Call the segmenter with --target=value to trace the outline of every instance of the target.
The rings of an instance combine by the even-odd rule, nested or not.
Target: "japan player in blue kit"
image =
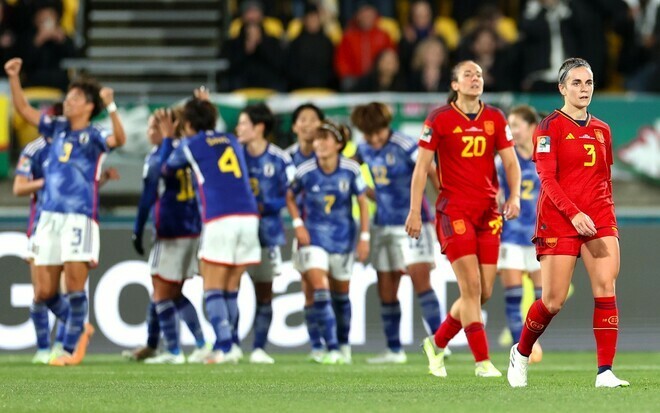
[[[179,346],[179,318],[185,322],[195,339],[196,348],[186,361],[193,363],[202,363],[209,354],[196,310],[192,304],[182,292],[183,283],[197,273],[197,253],[201,228],[201,219],[193,185],[192,170],[188,167],[179,169],[167,177],[161,177],[164,147],[162,129],[168,132],[172,129],[177,129],[175,137],[180,138],[180,128],[175,128],[178,123],[175,112],[159,109],[149,118],[147,133],[150,143],[155,146],[146,157],[143,172],[144,189],[141,196],[134,228],[133,243],[138,254],[143,255],[144,250],[142,242],[144,227],[148,218],[152,214],[155,239],[149,257],[149,264],[153,287],[153,295],[148,309],[147,318],[148,337],[146,346],[123,353],[125,357],[134,360],[143,360],[148,364],[183,364],[186,360]],[[156,355],[160,331],[165,339],[166,351]],[[173,146],[179,146],[179,139],[173,141]]]
[[[247,106],[240,112],[236,132],[239,142],[244,145],[244,153],[249,174],[249,178],[253,193],[256,199],[260,215],[259,228],[259,237],[261,248],[261,264],[254,266],[250,266],[247,270],[254,283],[257,305],[254,326],[254,339],[253,350],[250,356],[250,362],[260,364],[273,364],[275,360],[264,351],[272,318],[272,284],[274,277],[281,274],[282,261],[280,247],[286,243],[283,223],[280,213],[285,204],[287,190],[294,177],[295,169],[290,156],[280,148],[267,140],[273,130],[275,119],[270,109],[263,103]]]
[[[311,103],[304,103],[296,108],[292,114],[291,125],[293,133],[296,134],[297,142],[286,149],[287,152],[291,157],[296,168],[306,161],[314,157],[313,140],[317,130],[325,118],[323,111],[318,107]],[[301,288],[305,296],[304,317],[310,340],[311,350],[309,357],[310,361],[320,362],[325,355],[325,352],[318,325],[313,313],[314,291],[304,277],[301,280]],[[292,245],[292,261],[296,270],[303,273],[296,265],[297,261],[296,258],[298,249],[297,240],[294,238]],[[302,210],[302,197],[298,196],[298,203],[299,210]]]
[[[232,343],[232,332],[225,291],[235,291],[247,266],[260,263],[261,253],[258,234],[259,221],[257,204],[250,187],[247,168],[242,148],[234,135],[214,131],[218,111],[208,100],[193,98],[185,103],[181,120],[186,137],[171,153],[163,167],[163,175],[168,176],[190,165],[197,181],[198,197],[202,212],[202,233],[198,255],[200,272],[204,280],[204,295],[207,315],[216,335],[213,351],[204,362],[209,364],[234,362],[239,361],[230,354]],[[165,149],[164,158],[173,145],[172,138],[164,138]],[[171,130],[165,136],[170,136],[175,131]]]
[[[509,221],[504,221],[502,230],[500,252],[498,260],[498,269],[504,289],[505,307],[507,323],[514,343],[518,343],[523,325],[521,310],[521,303],[523,295],[522,276],[526,272],[533,281],[536,299],[541,298],[541,268],[536,256],[535,246],[531,241],[534,236],[536,220],[536,210],[540,187],[540,182],[535,163],[532,159],[533,145],[532,137],[539,121],[539,116],[534,108],[526,105],[522,105],[513,108],[508,116],[508,120],[515,143],[515,150],[522,172],[520,195],[521,210],[518,219]],[[505,200],[509,196],[511,191],[504,176],[504,170],[502,164],[498,161],[497,166],[498,177]],[[542,352],[540,345],[537,341],[530,356],[530,362],[537,362],[541,360]]]
[[[368,164],[376,189],[367,192],[376,202],[377,209],[372,230],[371,249],[371,260],[377,272],[379,296],[381,300],[381,312],[388,348],[381,354],[366,361],[375,364],[388,363],[401,364],[408,360],[402,348],[399,335],[401,316],[401,309],[397,295],[401,277],[405,272],[410,276],[422,310],[423,317],[428,329],[428,334],[433,334],[441,324],[442,316],[437,296],[431,286],[430,271],[435,266],[434,247],[436,240],[433,221],[434,217],[427,201],[423,198],[421,209],[423,226],[419,240],[409,237],[405,229],[405,222],[410,206],[410,185],[418,151],[416,140],[390,128],[392,113],[385,103],[373,102],[355,107],[350,120],[364,135],[365,142],[359,144],[355,158],[358,162]],[[436,177],[435,173],[429,173],[432,178]]]
[[[99,233],[97,221],[98,198],[98,187],[102,162],[107,152],[124,144],[126,137],[113,100],[113,90],[101,87],[93,80],[77,80],[70,85],[63,106],[64,116],[55,118],[41,113],[29,105],[19,80],[22,59],[14,58],[5,64],[15,109],[29,123],[38,127],[41,135],[53,137],[44,169],[45,178],[42,211],[37,228],[34,243],[38,282],[38,288],[35,292],[35,303],[43,303],[61,320],[67,320],[62,355],[49,363],[60,366],[79,364],[84,354],[79,352],[74,356],[76,345],[83,332],[84,323],[88,310],[88,300],[84,289],[89,269],[97,264],[99,251]],[[112,134],[90,123],[91,119],[102,111],[103,107],[107,108],[112,124]],[[60,275],[64,268],[65,282],[69,295],[68,305],[58,292]],[[93,332],[90,327],[85,337]]]
[[[365,193],[366,187],[357,163],[340,155],[350,136],[348,127],[325,120],[317,131],[313,143],[316,157],[301,164],[297,170],[295,178],[287,195],[287,206],[292,218],[296,236],[300,250],[297,255],[298,265],[314,292],[314,314],[328,351],[321,362],[325,364],[337,364],[352,363],[349,341],[351,306],[348,297],[354,254],[364,263],[369,253],[369,221],[367,200]],[[360,213],[360,234],[356,249],[356,224],[352,216],[352,196],[357,197]],[[296,202],[296,195],[303,193],[304,222]],[[342,299],[339,305],[331,303],[331,292]]]

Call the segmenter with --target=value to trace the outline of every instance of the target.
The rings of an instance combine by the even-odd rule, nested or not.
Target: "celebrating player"
[[[564,106],[541,121],[534,134],[534,159],[541,183],[534,241],[541,268],[542,284],[542,298],[535,301],[528,311],[519,342],[511,347],[507,378],[512,387],[523,387],[527,385],[527,367],[533,345],[543,333],[553,318],[560,310],[567,297],[577,258],[581,256],[590,279],[594,301],[593,328],[597,349],[598,371],[594,386],[611,388],[629,386],[628,382],[617,378],[612,371],[618,335],[618,313],[615,294],[615,284],[620,266],[620,255],[617,225],[612,197],[611,166],[613,162],[611,131],[609,125],[591,115],[588,111],[594,88],[593,73],[588,62],[579,58],[568,58],[562,65],[558,74],[558,88],[564,100]]]
[[[412,179],[410,212],[406,222],[406,231],[414,238],[419,238],[422,230],[421,206],[428,168],[436,154],[438,158],[437,172],[441,183],[441,192],[437,201],[437,231],[443,252],[449,260],[456,275],[461,297],[453,304],[447,317],[435,334],[434,342],[429,338],[424,339],[424,350],[429,360],[429,373],[439,377],[445,377],[444,350],[450,340],[463,328],[476,363],[475,374],[480,377],[497,377],[502,376],[489,359],[488,344],[481,313],[481,306],[491,295],[496,272],[502,222],[496,199],[498,188],[494,159],[496,152],[501,156],[509,187],[514,188],[503,206],[504,219],[516,219],[520,208],[520,168],[513,146],[512,137],[502,111],[481,102],[483,84],[482,69],[473,61],[464,61],[457,64],[452,71],[451,88],[448,104],[435,110],[427,117],[419,143],[419,152]]]

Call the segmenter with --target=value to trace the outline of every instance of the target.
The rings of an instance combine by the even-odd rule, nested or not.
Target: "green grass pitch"
[[[447,362],[448,379],[438,379],[427,374],[425,357],[419,353],[409,353],[409,364],[377,366],[366,364],[367,354],[354,354],[354,365],[324,366],[307,362],[303,354],[275,355],[276,365],[258,366],[245,363],[237,365],[214,365],[153,366],[126,362],[114,355],[89,355],[81,366],[62,368],[30,365],[30,355],[0,356],[0,412],[221,412],[437,412],[446,413],[469,412],[597,412],[635,413],[640,412],[660,412],[660,353],[621,353],[616,356],[615,373],[632,383],[629,389],[595,389],[595,356],[593,352],[557,353],[546,351],[543,362],[530,367],[529,388],[510,389],[505,377],[493,379],[475,378],[471,355],[465,352],[456,353]],[[494,364],[506,374],[507,353],[493,353]]]

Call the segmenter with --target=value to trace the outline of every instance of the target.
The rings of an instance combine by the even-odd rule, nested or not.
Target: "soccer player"
[[[259,236],[261,248],[261,264],[248,267],[248,272],[254,282],[257,305],[257,309],[254,324],[254,339],[253,350],[250,356],[250,362],[260,364],[273,364],[275,360],[264,351],[272,318],[272,284],[274,277],[281,274],[282,261],[280,247],[286,243],[282,219],[280,213],[285,204],[287,190],[294,177],[295,169],[290,156],[279,147],[269,142],[267,138],[272,134],[275,118],[270,109],[263,103],[248,106],[240,112],[236,132],[239,142],[244,145],[244,151],[251,187],[256,200],[260,215],[259,228]]]
[[[248,172],[242,148],[233,134],[220,133],[214,130],[217,118],[217,109],[207,100],[193,97],[184,104],[182,119],[184,134],[191,137],[182,140],[174,151],[172,138],[164,138],[163,158],[167,158],[162,171],[165,176],[172,175],[175,171],[190,165],[195,174],[202,211],[202,236],[198,255],[200,271],[204,280],[204,292],[207,315],[216,335],[212,353],[204,363],[236,363],[237,359],[228,355],[232,346],[232,333],[225,292],[237,290],[241,277],[247,266],[259,263],[261,255],[258,233],[259,224],[257,204],[250,187]],[[172,136],[174,131],[172,126],[169,131],[162,131],[164,136]]]
[[[444,362],[444,350],[450,340],[463,328],[476,363],[475,375],[479,377],[497,377],[502,376],[489,359],[488,344],[481,313],[481,305],[490,298],[495,277],[503,215],[505,219],[516,219],[520,208],[520,168],[513,146],[512,138],[506,119],[501,111],[480,101],[484,83],[482,68],[472,61],[461,61],[453,69],[448,104],[431,112],[427,118],[419,142],[419,152],[412,179],[410,212],[406,222],[406,231],[414,238],[419,238],[422,230],[421,206],[428,168],[436,155],[438,159],[437,171],[441,184],[441,192],[437,200],[437,233],[443,253],[447,256],[457,277],[460,293],[459,299],[453,304],[447,317],[435,334],[434,341],[427,337],[422,345],[429,360],[429,373],[439,377],[447,377]],[[502,214],[498,211],[497,196],[498,186],[494,160],[496,153],[501,157],[509,187],[514,188],[503,206]]]
[[[291,157],[296,168],[306,161],[314,157],[314,151],[313,144],[314,136],[321,123],[325,118],[323,111],[315,105],[311,103],[304,103],[296,108],[292,115],[292,129],[297,138],[297,142],[285,150]],[[311,351],[308,358],[312,361],[319,362],[324,358],[325,352],[318,324],[316,322],[313,309],[314,295],[314,290],[310,287],[308,282],[302,276],[301,281],[302,290],[305,296],[304,316],[310,339]],[[297,261],[296,257],[298,251],[297,240],[294,238],[292,248],[293,248],[292,259],[295,269],[302,273],[302,270],[296,266]],[[302,211],[302,198],[298,197],[298,204],[299,211]]]
[[[364,135],[365,142],[358,145],[355,158],[358,162],[367,164],[374,180],[375,190],[367,190],[367,196],[375,200],[377,208],[372,230],[371,249],[372,262],[377,272],[379,296],[381,300],[381,312],[388,349],[376,357],[368,359],[368,363],[404,363],[408,360],[399,339],[401,309],[397,296],[401,275],[407,273],[410,277],[422,308],[423,319],[432,334],[437,330],[442,319],[438,298],[430,283],[430,272],[434,265],[434,244],[436,240],[432,222],[434,217],[425,198],[422,202],[422,233],[417,241],[409,237],[404,227],[410,204],[410,185],[418,151],[416,143],[412,138],[390,128],[392,114],[387,105],[378,102],[355,106],[350,120]]]
[[[201,228],[201,219],[193,185],[192,169],[185,167],[174,171],[172,175],[161,178],[163,142],[161,127],[169,132],[171,126],[178,125],[178,120],[172,121],[175,116],[170,110],[159,109],[149,118],[147,133],[150,143],[154,145],[153,151],[146,156],[143,172],[143,190],[134,227],[133,244],[138,254],[143,255],[144,251],[142,240],[144,227],[151,211],[153,215],[155,242],[148,257],[153,286],[153,296],[149,306],[147,320],[149,335],[146,346],[129,353],[129,358],[136,360],[143,360],[148,364],[183,364],[186,360],[181,351],[178,331],[180,317],[186,324],[196,340],[196,348],[188,358],[189,363],[202,363],[210,352],[206,347],[204,337],[196,310],[190,301],[182,293],[183,283],[197,272],[197,253]],[[155,355],[161,330],[164,337],[167,350],[159,355]],[[177,147],[181,140],[174,140],[173,145]],[[180,134],[175,132],[176,137],[180,139]]]
[[[521,167],[521,185],[520,189],[521,203],[520,214],[517,220],[503,221],[498,269],[504,289],[505,307],[508,328],[515,344],[519,340],[522,327],[521,304],[523,292],[522,282],[523,272],[526,272],[534,283],[536,299],[540,298],[541,288],[540,266],[536,256],[534,245],[531,241],[534,231],[536,220],[536,205],[540,188],[540,183],[532,157],[533,148],[532,136],[539,121],[538,114],[532,106],[522,105],[513,108],[508,117],[508,122],[514,139],[516,156]],[[497,163],[498,180],[501,184],[501,190],[506,200],[510,195],[511,191],[505,178],[505,173],[502,163]],[[542,356],[542,351],[538,342],[534,348],[535,361],[539,361]]]
[[[99,234],[97,221],[98,187],[102,161],[108,151],[124,144],[126,138],[114,101],[112,88],[102,88],[91,79],[73,81],[69,88],[63,106],[64,116],[55,118],[41,113],[29,105],[20,82],[19,76],[22,60],[14,57],[5,64],[15,109],[29,123],[39,127],[40,134],[53,138],[45,165],[45,177],[42,213],[38,223],[34,242],[37,249],[35,260],[39,287],[35,293],[35,303],[44,303],[61,320],[66,320],[66,331],[63,344],[64,352],[60,357],[51,360],[51,364],[60,366],[78,364],[82,361],[83,351],[73,358],[73,353],[83,332],[84,322],[88,310],[86,293],[84,289],[89,269],[97,264],[99,251]],[[102,111],[104,106],[109,112],[113,129],[112,134],[90,123],[91,119]],[[64,269],[66,286],[69,293],[68,305],[58,292],[60,273]],[[90,326],[83,338],[83,343],[94,331]]]
[[[568,58],[562,65],[558,74],[558,88],[564,100],[561,110],[556,110],[539,124],[534,134],[534,159],[541,183],[534,240],[541,267],[542,285],[542,298],[535,301],[528,311],[519,342],[511,347],[507,378],[512,387],[523,387],[527,385],[527,367],[532,347],[561,308],[567,297],[577,258],[581,256],[590,279],[594,298],[593,329],[596,343],[598,367],[595,386],[608,388],[627,387],[629,383],[616,377],[612,371],[618,335],[618,313],[615,294],[615,285],[620,266],[620,255],[617,224],[612,196],[611,167],[613,162],[611,130],[608,124],[592,116],[588,110],[594,90],[593,73],[588,62],[579,58]]]
[[[350,330],[351,310],[348,296],[355,251],[360,262],[366,260],[369,252],[369,223],[367,199],[364,193],[366,188],[358,164],[354,161],[344,158],[341,154],[350,135],[348,127],[325,120],[316,132],[313,143],[316,157],[305,162],[297,169],[295,179],[287,195],[287,206],[292,218],[296,236],[300,249],[297,258],[304,277],[314,291],[314,314],[328,351],[322,360],[324,364],[347,364],[352,362],[351,350],[348,340]],[[360,232],[358,244],[355,250],[356,226],[352,214],[352,199],[355,194],[360,210]],[[331,292],[346,298],[334,310],[331,301]],[[296,195],[303,193],[304,222],[296,202]]]

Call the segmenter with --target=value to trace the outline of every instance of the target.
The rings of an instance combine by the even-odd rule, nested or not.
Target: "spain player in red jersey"
[[[577,258],[582,257],[591,282],[595,303],[593,327],[597,350],[598,370],[595,387],[628,387],[629,383],[616,377],[612,371],[618,333],[618,314],[615,295],[615,282],[620,268],[620,255],[617,225],[612,197],[611,166],[613,162],[611,133],[608,125],[590,114],[587,109],[592,97],[594,86],[593,74],[587,61],[577,58],[568,58],[559,69],[558,88],[564,99],[564,105],[543,120],[538,126],[533,138],[535,147],[533,156],[541,182],[541,191],[538,202],[536,231],[533,239],[541,266],[542,297],[531,306],[526,318],[519,343],[511,348],[507,378],[512,387],[523,387],[527,385],[527,365],[532,346],[561,308],[567,297]]]
[[[452,306],[445,320],[437,330],[433,339],[429,337],[424,340],[424,350],[429,360],[429,372],[438,377],[445,377],[444,350],[448,343],[463,327],[476,362],[475,374],[480,377],[500,377],[501,373],[490,363],[487,340],[480,307],[491,295],[496,274],[502,219],[515,219],[520,212],[520,167],[513,146],[512,136],[503,113],[499,109],[485,104],[480,100],[484,85],[482,69],[472,61],[462,61],[453,68],[449,103],[431,112],[427,118],[419,142],[419,152],[411,184],[411,207],[406,223],[406,230],[411,237],[418,239],[422,225],[420,211],[427,170],[437,154],[437,169],[441,192],[437,201],[436,228],[443,252],[450,262],[458,280],[460,297]],[[500,214],[497,203],[498,182],[494,159],[497,152],[501,157],[509,187],[518,189],[512,191]]]

